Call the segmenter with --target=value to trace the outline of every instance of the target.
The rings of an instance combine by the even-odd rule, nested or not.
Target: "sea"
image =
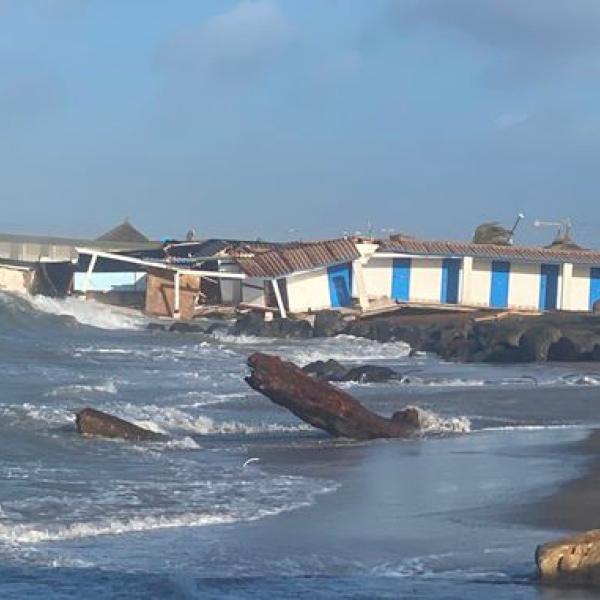
[[[564,533],[531,525],[521,515],[585,470],[584,458],[568,450],[600,424],[600,366],[581,364],[498,365],[453,364],[425,354],[412,355],[404,342],[382,343],[345,336],[297,341],[236,337],[218,331],[211,335],[147,330],[147,320],[92,302],[0,294],[0,599],[376,598],[547,599],[587,598],[584,591],[554,590],[539,586],[535,579],[534,547]],[[343,388],[371,409],[385,415],[410,405],[423,410],[424,429],[410,439],[361,442],[331,438],[247,387],[247,356],[257,351],[277,354],[300,365],[330,357],[347,365],[374,364],[394,367],[404,379],[386,384],[343,384]],[[74,414],[85,406],[103,410],[169,436],[162,442],[139,443],[82,437],[75,430]]]

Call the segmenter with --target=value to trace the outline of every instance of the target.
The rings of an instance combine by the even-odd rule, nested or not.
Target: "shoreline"
[[[566,461],[574,456],[583,459],[582,472],[578,473],[574,478],[560,485],[549,494],[517,510],[515,515],[518,522],[548,530],[553,529],[567,533],[580,532],[600,528],[600,514],[597,509],[600,504],[600,429],[595,428],[583,440],[569,444],[562,448]]]

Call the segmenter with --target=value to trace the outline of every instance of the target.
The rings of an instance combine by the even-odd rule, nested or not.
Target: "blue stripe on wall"
[[[557,308],[558,288],[558,281],[559,269],[558,265],[541,264],[540,273],[540,283],[539,306],[540,310],[553,310]]]
[[[350,306],[352,305],[352,268],[351,264],[342,264],[334,266],[328,268],[329,289],[331,306],[335,308]]]
[[[509,261],[492,261],[492,273],[490,293],[490,306],[496,308],[506,308],[508,305],[509,287],[510,265]]]
[[[459,288],[460,259],[457,259],[448,258],[443,260],[442,267],[441,303],[458,304]]]
[[[393,260],[393,266],[392,287],[391,296],[393,300],[408,301],[410,297],[411,258],[398,258]]]
[[[594,308],[595,303],[600,300],[600,268],[590,268],[590,311]]]

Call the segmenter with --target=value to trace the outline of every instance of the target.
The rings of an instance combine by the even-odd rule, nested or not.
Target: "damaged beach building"
[[[371,313],[403,306],[461,310],[480,309],[538,312],[560,310],[587,312],[600,309],[600,251],[582,249],[574,244],[543,247],[516,246],[509,243],[430,241],[399,235],[380,240],[356,237],[307,242],[273,242],[221,239],[197,241],[150,241],[127,221],[96,240],[86,240],[0,235],[0,289],[63,296],[68,294],[143,311],[149,316],[188,320],[214,311],[249,310],[265,313],[265,317],[301,315],[327,309]]]

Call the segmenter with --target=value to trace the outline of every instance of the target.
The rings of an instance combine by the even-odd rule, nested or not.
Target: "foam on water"
[[[308,340],[305,344],[293,346],[285,350],[285,357],[300,366],[319,360],[325,361],[331,359],[344,362],[400,359],[408,357],[411,349],[409,345],[403,342],[389,342],[383,343],[347,335],[340,335],[333,338],[329,338]]]
[[[436,413],[419,407],[406,407],[409,408],[416,408],[419,413],[419,421],[421,425],[420,434],[424,435],[433,434],[463,434],[471,432],[471,422],[466,416],[454,417],[443,417]]]
[[[69,316],[73,317],[81,324],[104,329],[138,329],[144,327],[147,321],[141,316],[135,316],[113,307],[95,302],[74,297],[62,299],[56,299],[43,296],[29,296],[28,300],[33,308],[42,312],[56,315]]]

